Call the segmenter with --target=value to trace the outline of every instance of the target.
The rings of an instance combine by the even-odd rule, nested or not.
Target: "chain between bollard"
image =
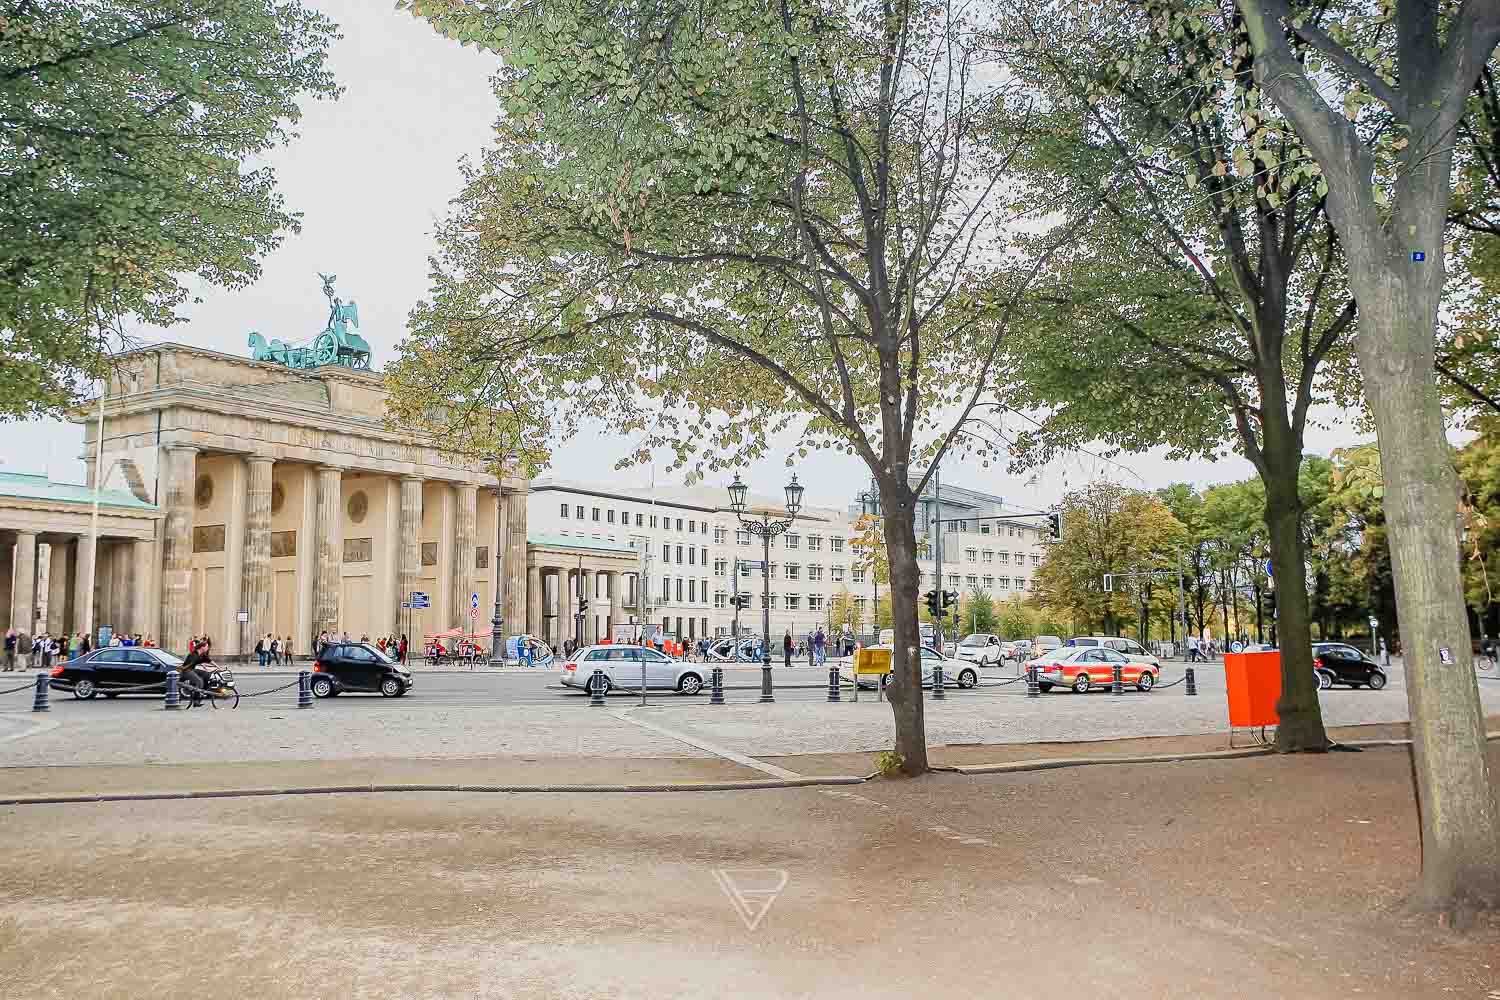
[[[1182,684],[1188,679],[1185,676],[1169,683],[1156,685],[1155,690],[1162,690]]]
[[[0,695],[6,695],[23,691],[34,690],[35,686],[35,681],[29,679],[27,682],[15,688],[0,690]],[[38,675],[44,677],[49,676],[45,673]]]

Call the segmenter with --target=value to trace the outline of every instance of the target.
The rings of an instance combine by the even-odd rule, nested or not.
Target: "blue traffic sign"
[[[409,599],[413,601],[424,600],[429,600],[429,594],[425,592],[415,591],[410,593]]]
[[[1425,262],[1425,251],[1413,251],[1411,254],[1411,260],[1414,262]]]
[[[1265,571],[1267,576],[1272,578],[1273,574],[1273,569],[1271,560],[1268,559],[1265,564]]]
[[[480,595],[476,592],[471,594],[471,600],[470,605],[471,609],[476,610],[480,607]]]

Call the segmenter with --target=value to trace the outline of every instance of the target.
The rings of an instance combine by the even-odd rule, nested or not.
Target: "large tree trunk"
[[[1500,805],[1487,763],[1482,710],[1474,669],[1461,579],[1457,516],[1458,488],[1434,378],[1434,333],[1441,282],[1401,276],[1385,259],[1373,259],[1372,248],[1360,248],[1366,252],[1351,254],[1351,279],[1360,302],[1362,331],[1356,342],[1366,397],[1375,416],[1384,484],[1384,504],[1405,667],[1422,835],[1421,904],[1446,912],[1461,911],[1475,904],[1500,905]]]
[[[1281,664],[1281,695],[1277,705],[1279,721],[1276,733],[1276,746],[1279,752],[1323,751],[1329,744],[1322,718],[1313,671],[1311,629],[1302,544],[1301,504],[1298,492],[1299,450],[1269,442],[1265,452],[1266,471],[1263,477],[1266,489],[1265,523],[1268,531],[1278,612],[1277,633]]]
[[[920,638],[917,601],[920,579],[916,555],[914,498],[892,503],[884,498],[910,492],[895,486],[890,490],[882,483],[885,535],[891,575],[890,595],[893,618],[893,679],[888,692],[896,729],[895,750],[901,759],[901,771],[910,776],[921,775],[929,770],[925,729],[924,702],[920,676]]]

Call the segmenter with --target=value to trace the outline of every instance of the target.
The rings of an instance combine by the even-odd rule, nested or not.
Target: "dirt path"
[[[980,777],[951,775],[838,789],[627,796],[426,794],[32,807],[0,811],[7,846],[0,867],[0,997],[386,998],[1027,997],[1491,997],[1500,987],[1500,923],[1487,922],[1460,938],[1398,915],[1396,907],[1415,874],[1417,829],[1406,752],[1380,750],[1354,754],[1136,766]],[[183,857],[213,860],[187,870]],[[198,961],[179,957],[188,940]]]

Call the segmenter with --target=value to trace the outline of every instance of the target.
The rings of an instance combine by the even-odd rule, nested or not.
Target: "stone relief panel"
[[[226,528],[222,523],[218,525],[198,525],[193,528],[193,552],[198,553],[224,552],[225,548]]]
[[[200,509],[206,509],[211,505],[214,495],[214,486],[212,478],[207,475],[199,475],[196,480],[194,492],[195,505]]]
[[[438,546],[436,542],[423,542],[421,545],[421,566],[435,566],[437,563],[438,551]]]
[[[489,569],[489,550],[488,546],[477,546],[475,550],[475,569]]]
[[[363,563],[372,562],[373,552],[372,538],[368,537],[360,538],[345,538],[344,543],[343,563]]]
[[[293,530],[271,532],[271,558],[289,557],[297,555],[297,531]]]
[[[347,514],[351,523],[356,524],[361,524],[367,516],[369,503],[367,494],[362,490],[357,490],[347,500]]]
[[[271,493],[271,510],[272,514],[279,513],[284,505],[285,501],[285,490],[282,484],[278,482],[273,482]]]

